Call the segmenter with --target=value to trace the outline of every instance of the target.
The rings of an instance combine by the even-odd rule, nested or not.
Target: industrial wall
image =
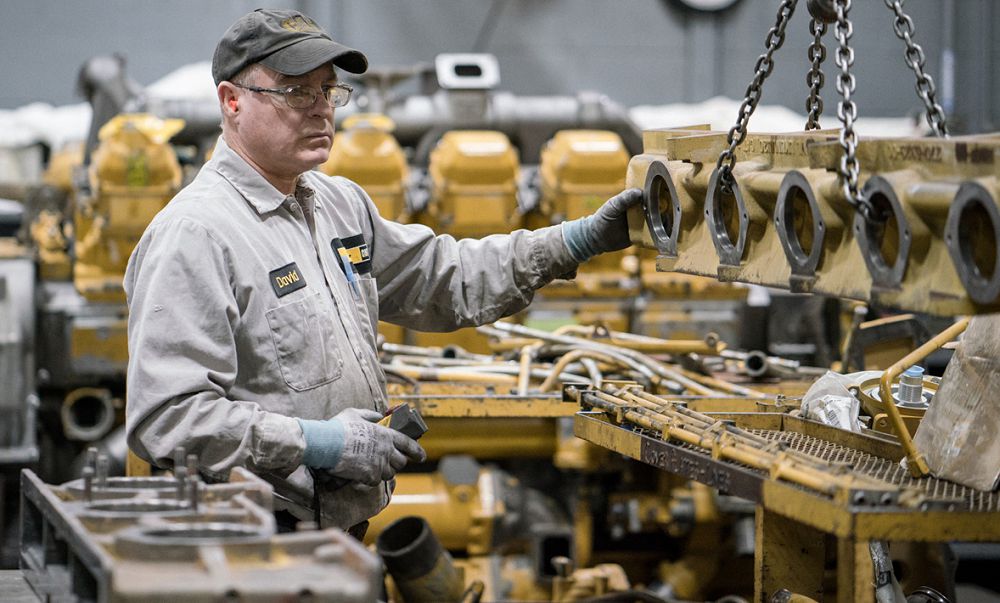
[[[676,0],[301,0],[271,2],[271,6],[294,7],[309,13],[344,42],[364,50],[375,65],[405,65],[432,60],[438,52],[494,52],[501,62],[502,87],[520,94],[569,94],[581,90],[597,90],[628,106],[701,101],[714,96],[742,97],[778,5],[778,0],[742,0],[723,13],[700,13],[685,8]],[[119,51],[128,57],[130,76],[146,85],[184,64],[210,59],[216,39],[236,17],[262,4],[258,1],[205,2],[201,0],[68,2],[49,0],[17,0],[4,3],[0,29],[0,82],[0,108],[13,108],[36,100],[59,105],[79,101],[74,92],[77,68],[89,56]],[[917,24],[917,40],[925,47],[928,71],[935,76],[946,108],[955,115],[960,130],[989,131],[1000,118],[1000,107],[990,102],[1000,91],[995,67],[1000,57],[1000,39],[989,34],[1000,25],[1000,8],[994,0],[912,0],[904,5]],[[904,116],[921,110],[913,86],[913,75],[903,66],[902,44],[891,31],[891,15],[881,0],[854,1],[859,111],[868,116]],[[804,113],[808,12],[801,0],[762,102],[780,104]],[[827,60],[827,99],[834,99],[832,52]],[[953,49],[954,69],[943,75],[941,67],[949,48]]]

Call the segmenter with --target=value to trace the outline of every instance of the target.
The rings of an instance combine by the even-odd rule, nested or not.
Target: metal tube
[[[930,470],[923,455],[916,448],[900,413],[893,400],[891,389],[892,382],[905,370],[911,366],[918,363],[966,330],[970,319],[966,317],[961,319],[891,366],[885,371],[880,381],[880,397],[883,403],[883,407],[888,415],[894,431],[907,455],[909,472],[915,477],[922,477],[930,474]]]
[[[663,364],[639,352],[631,350],[618,348],[614,346],[576,337],[558,335],[543,331],[503,322],[497,322],[492,326],[500,331],[522,336],[532,337],[546,341],[598,351],[614,356],[623,356],[631,361],[629,365],[645,374],[649,373],[650,380],[658,383],[663,379],[674,381],[696,394],[703,395],[716,396],[720,394],[693,381],[676,372],[666,368]]]
[[[61,408],[60,416],[64,432],[68,439],[91,442],[102,438],[108,434],[114,426],[115,420],[115,411],[111,392],[103,388],[93,388],[85,387],[72,390],[66,396]]]
[[[388,526],[379,536],[376,542],[376,548],[386,565],[388,572],[393,578],[405,601],[411,603],[460,601],[464,590],[461,575],[453,565],[450,555],[445,551],[425,520],[419,517],[410,516],[400,519]]]
[[[717,334],[710,333],[700,340],[671,340],[618,331],[606,330],[607,337],[599,337],[606,340],[597,343],[606,343],[631,350],[649,353],[680,354],[693,353],[707,355],[716,355],[727,347],[725,343],[720,341]],[[579,325],[565,325],[552,332],[556,335],[567,335],[574,334],[594,339],[598,337],[598,327]]]
[[[536,352],[543,344],[540,342],[526,346],[521,350],[517,386],[517,394],[523,396],[527,394],[530,384],[531,368],[531,364]]]
[[[585,368],[591,381],[592,386],[599,389],[603,386],[603,375],[597,363],[593,360],[589,358],[582,358],[580,362]]]
[[[539,391],[544,392],[551,391],[554,387],[556,383],[558,374],[569,364],[579,359],[595,359],[613,365],[623,365],[613,357],[603,353],[590,350],[575,350],[563,355],[554,366],[552,370],[552,374],[540,386]],[[600,386],[594,383],[595,388]]]
[[[681,374],[706,386],[714,388],[718,390],[729,392],[739,396],[762,399],[770,397],[766,394],[752,389],[728,382],[679,367],[677,369]]]

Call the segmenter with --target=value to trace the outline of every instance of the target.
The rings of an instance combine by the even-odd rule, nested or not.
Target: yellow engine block
[[[168,140],[183,127],[183,120],[163,120],[147,114],[123,114],[114,118],[102,127],[99,134],[100,144],[93,155],[89,171],[91,194],[77,197],[74,215],[74,229],[77,237],[75,249],[76,259],[73,271],[74,284],[82,296],[92,301],[124,302],[124,294],[121,283],[128,259],[146,226],[177,192],[181,184],[181,169]]]

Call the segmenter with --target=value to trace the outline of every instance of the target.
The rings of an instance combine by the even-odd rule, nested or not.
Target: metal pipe
[[[676,368],[681,374],[706,386],[719,390],[729,392],[736,395],[760,399],[769,398],[767,394],[756,390],[728,382],[679,367]]]
[[[717,355],[727,347],[725,343],[720,341],[718,335],[711,333],[707,334],[704,339],[697,340],[671,340],[618,331],[606,330],[602,331],[607,335],[602,335],[598,327],[581,325],[563,325],[552,332],[556,335],[578,335],[586,337],[592,340],[603,339],[597,343],[604,343],[636,351],[647,353],[678,354],[687,354],[691,353],[707,355]]]
[[[916,448],[900,413],[894,402],[891,389],[892,382],[905,370],[911,366],[918,363],[966,330],[970,319],[966,317],[961,319],[895,363],[886,370],[880,380],[880,397],[883,403],[883,407],[888,415],[894,431],[907,455],[909,472],[915,477],[922,477],[930,474],[930,470],[924,457]]]
[[[108,434],[114,426],[115,418],[115,411],[111,391],[101,388],[77,388],[67,394],[62,405],[60,415],[65,435],[68,439],[88,442],[97,440]]]
[[[497,322],[492,326],[500,331],[514,334],[597,351],[612,355],[623,356],[631,360],[629,364],[643,372],[652,372],[651,380],[658,383],[663,379],[675,382],[692,392],[698,395],[718,396],[720,393],[703,386],[666,367],[661,363],[637,351],[620,348],[586,339],[556,334],[509,323]]]
[[[400,519],[388,526],[379,536],[376,542],[376,549],[383,560],[398,589],[407,603],[441,603],[461,600],[464,588],[461,575],[453,565],[450,555],[445,551],[425,520],[419,517],[412,516]]]
[[[540,342],[523,347],[520,354],[517,394],[523,396],[527,395],[530,384],[531,370],[531,365],[537,351],[543,344]],[[565,367],[564,364],[558,371]],[[552,374],[548,377],[551,378]]]
[[[554,387],[556,383],[558,374],[569,364],[579,359],[595,359],[609,364],[616,365],[627,366],[622,364],[612,356],[592,350],[574,350],[562,356],[553,367],[551,376],[543,382],[539,388],[539,391],[544,392],[551,391]],[[601,386],[595,383],[593,386],[598,389]]]
[[[582,358],[580,362],[585,368],[591,381],[593,387],[600,389],[603,385],[603,375],[597,363],[592,358]]]

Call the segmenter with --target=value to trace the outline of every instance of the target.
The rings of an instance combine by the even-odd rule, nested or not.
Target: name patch
[[[273,270],[269,273],[270,281],[273,289],[278,298],[298,290],[306,287],[306,283],[295,262],[293,262],[280,268]]]

